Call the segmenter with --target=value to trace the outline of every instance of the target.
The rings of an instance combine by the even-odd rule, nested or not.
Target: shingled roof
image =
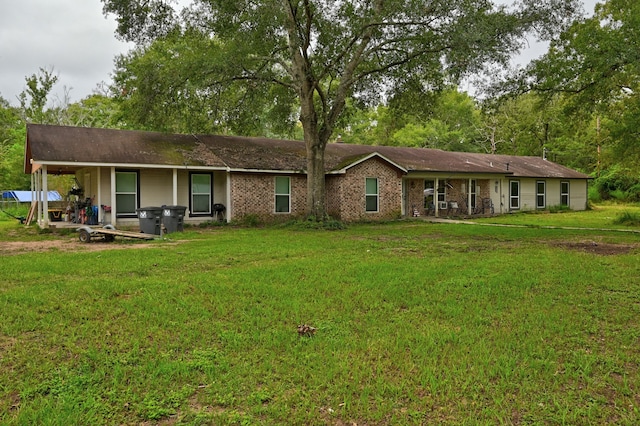
[[[71,172],[81,167],[104,165],[120,167],[186,167],[244,171],[306,172],[306,150],[304,142],[298,141],[263,138],[211,135],[186,135],[151,132],[28,124],[25,157],[25,173],[31,173],[34,164],[46,164],[54,166],[62,173]],[[530,157],[451,152],[432,149],[344,144],[333,143],[326,146],[325,167],[328,173],[340,171],[350,164],[355,163],[372,154],[376,154],[408,173],[422,172],[490,174],[509,175],[517,177],[584,179],[586,175],[538,157]]]

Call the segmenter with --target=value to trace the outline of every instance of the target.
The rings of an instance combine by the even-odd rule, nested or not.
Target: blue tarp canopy
[[[32,191],[2,191],[2,198],[6,201],[13,201],[23,203],[30,203],[32,200]],[[47,201],[62,201],[61,195],[56,191],[47,191]],[[39,194],[35,194],[36,196]]]

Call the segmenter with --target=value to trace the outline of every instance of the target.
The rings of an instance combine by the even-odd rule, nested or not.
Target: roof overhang
[[[43,166],[47,166],[48,173],[53,174],[72,174],[83,168],[96,168],[100,167],[105,168],[109,168],[113,167],[119,169],[171,169],[196,170],[219,171],[229,171],[228,167],[212,166],[173,165],[159,164],[122,163],[103,163],[81,162],[74,162],[74,163],[55,161],[39,161],[31,160],[30,165],[31,174],[35,172]]]

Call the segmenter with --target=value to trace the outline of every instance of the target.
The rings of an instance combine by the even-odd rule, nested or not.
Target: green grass
[[[255,229],[219,227],[169,235],[173,240],[147,244],[117,241],[103,250],[46,251],[14,254],[1,251],[0,288],[0,424],[39,424],[400,424],[637,424],[640,419],[640,296],[639,236],[632,233],[537,228],[535,222],[546,215],[520,215],[529,219],[528,227],[514,228],[401,221],[397,223],[356,225],[336,231],[276,227]],[[73,240],[75,235],[44,235],[6,221],[0,223],[0,243],[21,240]],[[556,225],[592,224],[595,229],[611,227],[603,218],[616,215],[593,210],[572,218],[573,213],[552,214]],[[303,323],[319,328],[314,337],[299,337],[296,326]],[[613,249],[601,253],[590,248]]]
[[[523,212],[503,215],[486,218],[472,219],[475,221],[486,223],[508,224],[530,226],[534,227],[545,226],[559,226],[578,227],[597,228],[630,229],[640,230],[638,223],[623,223],[618,220],[619,216],[625,214],[636,215],[640,215],[640,205],[635,204],[604,204],[592,206],[591,210],[585,211],[572,211],[558,210],[553,212],[547,211],[543,211]]]

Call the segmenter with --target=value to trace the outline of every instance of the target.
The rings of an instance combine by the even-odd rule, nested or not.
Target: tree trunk
[[[315,140],[310,141],[306,140],[307,148],[307,210],[310,216],[315,218],[318,222],[326,217],[325,188],[325,175],[324,160],[325,144],[321,143],[316,134]]]

